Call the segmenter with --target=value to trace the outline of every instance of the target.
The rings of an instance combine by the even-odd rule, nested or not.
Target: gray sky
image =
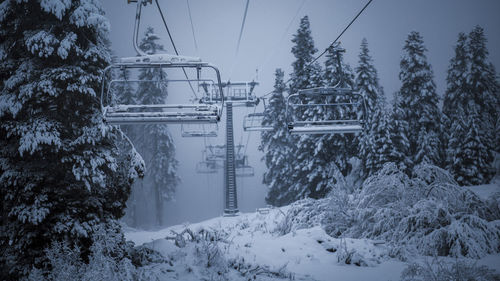
[[[290,52],[292,35],[296,32],[301,17],[308,14],[316,48],[322,52],[363,6],[367,0],[307,0],[302,7],[303,0],[251,0],[238,56],[236,56],[236,47],[246,0],[189,0],[199,51],[195,49],[187,8],[187,0],[159,0],[178,50],[183,55],[197,56],[218,66],[224,79],[239,80],[249,80],[254,78],[258,69],[259,86],[257,95],[265,94],[272,90],[275,68],[283,68],[287,79],[291,71],[292,56]],[[498,71],[500,67],[500,16],[500,0],[479,0],[475,1],[457,0],[375,0],[340,40],[347,51],[345,61],[354,68],[357,64],[360,43],[363,37],[367,38],[370,50],[382,84],[388,97],[401,86],[398,77],[401,52],[407,34],[412,30],[418,31],[423,35],[429,61],[433,67],[438,93],[442,95],[446,87],[446,71],[459,32],[470,32],[475,25],[483,26],[488,42],[489,58]],[[168,206],[173,223],[187,221],[191,222],[222,214],[222,172],[215,176],[198,175],[193,171],[197,161],[201,159],[203,140],[181,138],[178,126],[171,126],[177,147],[177,157],[180,162],[179,174],[182,180],[177,193],[177,201]],[[132,35],[136,5],[123,0],[105,0],[103,5],[112,27],[110,35],[113,49],[118,56],[133,56]],[[260,141],[259,133],[252,133],[248,150],[250,164],[256,168],[256,177],[238,180],[239,203],[241,211],[252,211],[265,204],[266,187],[261,184],[262,174],[265,168],[256,149]],[[142,34],[146,25],[153,26],[168,52],[174,53],[155,5],[149,5],[143,9]],[[239,143],[243,133],[241,127],[243,115],[254,110],[236,109],[235,114],[235,142]],[[287,33],[286,29],[300,6],[301,8]],[[220,136],[224,136],[224,122],[219,125]],[[169,96],[176,100],[175,93],[170,90]],[[222,137],[212,143],[222,143]],[[243,144],[247,139],[247,135],[243,134]],[[264,110],[260,106],[257,111]]]

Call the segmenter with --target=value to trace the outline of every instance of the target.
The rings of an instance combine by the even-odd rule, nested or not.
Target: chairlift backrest
[[[200,124],[215,123],[220,120],[222,113],[222,104],[170,104],[166,103],[160,104],[129,104],[113,103],[111,91],[115,82],[120,80],[112,79],[112,70],[119,70],[124,71],[128,69],[159,69],[161,72],[164,69],[182,69],[189,68],[194,69],[199,73],[204,69],[209,69],[214,71],[217,83],[220,87],[220,74],[217,68],[197,58],[170,55],[166,54],[159,54],[119,59],[118,63],[112,64],[105,69],[103,75],[101,93],[101,105],[105,122],[112,125],[129,124],[145,124],[160,123],[187,124],[185,123]],[[176,83],[182,81],[189,83],[194,80],[197,81],[207,81],[207,79],[201,79],[198,74],[197,79],[175,79]],[[146,83],[152,81],[138,80],[132,80],[138,83]],[[165,79],[166,83],[170,80]],[[223,96],[220,101],[223,102]],[[132,81],[124,81],[128,83]]]
[[[366,115],[365,102],[363,96],[349,88],[327,87],[320,87],[318,88],[304,89],[295,94],[290,95],[287,99],[286,110],[286,119],[289,132],[293,134],[335,134],[358,133],[362,131],[366,120]],[[303,111],[313,107],[317,108],[320,114],[317,114],[316,119],[309,119],[303,116]]]
[[[255,96],[254,92],[255,86],[259,85],[259,83],[254,81],[250,82],[231,82],[227,81],[222,83],[221,85],[224,92],[221,91],[220,88],[216,88],[208,83],[203,83],[199,85],[205,90],[205,96],[201,99],[200,103],[211,104],[220,102],[221,98],[224,98],[224,101],[230,103],[234,106],[242,106],[251,107],[255,106],[259,103],[259,99]]]
[[[222,92],[222,87],[219,70],[214,66],[202,61],[200,58],[167,54],[147,54],[139,48],[139,31],[142,7],[148,4],[152,4],[152,0],[128,0],[128,3],[137,3],[136,14],[133,35],[133,44],[138,56],[121,58],[118,62],[110,65],[103,71],[101,93],[101,105],[104,121],[110,125],[131,124],[176,123],[184,124],[189,123],[203,124],[208,123],[215,123],[220,120],[222,112],[224,98]],[[186,82],[191,86],[191,82],[186,73],[186,68],[196,70],[198,83],[201,81],[200,74],[202,69],[211,69],[215,72],[216,78],[214,83],[218,86],[221,93],[219,104],[170,104],[165,103],[161,104],[122,104],[113,100],[110,92],[116,80],[113,80],[113,70],[143,69],[159,69],[163,74],[163,69],[182,69],[186,77]],[[152,82],[139,80],[138,83]]]
[[[181,136],[184,137],[217,137],[218,133],[218,128],[217,124],[181,124]]]

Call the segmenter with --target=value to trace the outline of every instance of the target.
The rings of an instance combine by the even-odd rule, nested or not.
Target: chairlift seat
[[[268,125],[267,126],[263,125],[262,124],[264,117],[264,113],[252,113],[245,116],[243,122],[243,127],[244,131],[269,131],[273,130],[273,127]]]
[[[197,57],[182,56],[169,54],[155,54],[151,55],[146,55],[131,57],[123,57],[119,59],[118,63],[124,65],[128,64],[132,65],[143,64],[198,64],[203,63],[201,59]]]
[[[181,136],[184,137],[217,137],[218,133],[217,132],[218,129],[216,124],[214,125],[209,125],[212,127],[207,129],[204,124],[182,124],[181,127]]]
[[[299,126],[295,125],[289,125],[289,132],[292,134],[338,134],[357,133],[362,132],[363,128],[361,124],[342,124],[320,125],[312,125],[308,124],[308,125]]]
[[[196,69],[199,75],[202,68],[210,68],[216,73],[217,81],[213,84],[221,90],[220,73],[216,67],[202,61],[199,58],[166,54],[156,54],[152,55],[145,55],[134,57],[127,57],[119,59],[119,62],[111,65],[106,68],[103,74],[103,78],[101,94],[101,103],[104,121],[110,125],[131,124],[152,124],[156,123],[179,124],[198,124],[217,123],[221,118],[223,102],[223,96],[220,104],[215,103],[211,104],[150,104],[146,105],[130,104],[111,104],[111,96],[110,92],[114,84],[121,82],[126,83],[133,82],[126,80],[110,80],[106,78],[113,75],[109,72],[114,69],[118,70],[131,69],[147,69],[151,68],[164,69],[180,69],[189,68]],[[134,80],[134,82],[141,83],[150,83],[151,81]],[[176,82],[183,81],[190,83],[190,79],[182,80],[177,79]],[[198,77],[196,81],[205,80]],[[168,78],[165,82],[169,82]]]
[[[253,91],[256,85],[260,83],[252,81],[253,82],[223,82],[221,87],[225,90],[222,96],[219,89],[214,87],[211,89],[209,89],[209,85],[206,83],[199,84],[205,89],[206,95],[199,102],[207,104],[220,103],[222,100],[226,103],[231,103],[233,107],[238,107],[242,106],[251,107],[257,106],[259,103],[259,98],[256,97]]]
[[[358,133],[362,131],[366,120],[366,108],[363,96],[349,88],[329,87],[320,87],[316,88],[304,89],[298,91],[298,93],[291,95],[287,98],[286,111],[286,117],[288,130],[292,134],[341,134]],[[305,120],[295,116],[292,111],[300,108],[304,109],[315,107],[321,108],[324,113],[330,111],[335,114],[331,116],[327,115],[322,119],[317,120]],[[344,111],[350,112],[356,115],[355,119],[351,116],[333,118],[333,116],[343,115]]]
[[[211,161],[203,161],[196,164],[196,172],[202,174],[212,174],[217,173],[217,171],[218,167],[217,167],[216,163],[215,163]]]
[[[218,109],[216,106],[198,105],[186,104],[188,105],[178,104],[155,104],[151,105],[124,105],[108,106],[104,108],[104,119],[108,124],[113,125],[138,124],[167,123],[192,123],[196,124],[213,123],[217,123],[219,120]],[[184,111],[176,111],[178,110],[186,110]]]
[[[254,175],[254,168],[250,166],[244,165],[246,166],[240,166],[235,168],[235,173],[236,177],[253,177]]]

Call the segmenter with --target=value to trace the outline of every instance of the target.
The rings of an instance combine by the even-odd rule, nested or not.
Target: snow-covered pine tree
[[[290,142],[290,135],[287,131],[285,116],[285,110],[286,102],[283,94],[286,89],[284,82],[284,72],[280,69],[276,69],[275,78],[274,91],[269,100],[269,102],[264,111],[263,125],[274,127],[272,131],[263,131],[261,134],[261,144],[258,150],[264,151],[264,159],[267,169],[263,176],[263,183],[270,187],[266,198],[266,202],[274,206],[282,206],[294,201],[296,196],[289,189],[292,184],[290,174],[293,173],[292,166],[290,165],[293,161],[293,150],[294,144]]]
[[[448,129],[446,136],[446,166],[461,184],[480,183],[487,183],[494,173],[491,165],[494,155],[494,151],[499,149],[496,143],[496,125],[499,115],[498,85],[495,70],[492,64],[487,61],[488,52],[486,48],[486,40],[483,29],[478,26],[471,31],[468,37],[460,32],[455,50],[455,54],[450,63],[447,80],[448,85],[443,105],[444,121]],[[467,133],[474,134],[474,141],[469,141],[467,148],[469,152],[476,150],[481,151],[486,147],[486,153],[474,153],[475,157],[482,157],[482,159],[474,159],[474,163],[479,166],[474,168],[460,169],[460,166],[470,166],[471,159],[466,160],[461,154],[465,149],[463,141]],[[478,127],[473,131],[468,127],[459,127],[473,124]],[[472,123],[469,119],[480,118]],[[471,145],[479,145],[475,150]],[[476,116],[470,116],[467,114],[480,114]],[[475,175],[477,179],[471,179]],[[466,164],[461,161],[468,161]]]
[[[359,143],[359,156],[362,162],[364,177],[367,177],[382,167],[378,165],[379,159],[385,159],[386,156],[378,155],[373,146],[375,142],[379,145],[381,140],[375,139],[375,135],[381,135],[388,128],[378,128],[379,125],[387,126],[389,125],[385,110],[385,102],[383,90],[379,83],[377,72],[373,64],[373,60],[369,52],[367,39],[363,38],[361,45],[361,51],[359,55],[359,64],[356,70],[356,78],[355,83],[357,91],[365,98],[366,104],[367,123],[365,129],[361,135]],[[387,137],[383,139],[390,142],[390,137]],[[384,118],[384,120],[379,120],[379,118]]]
[[[449,143],[451,151],[453,151],[452,159],[453,161],[450,165],[450,171],[460,185],[477,185],[485,182],[486,171],[488,171],[489,165],[485,160],[488,159],[488,147],[482,143],[479,123],[482,121],[477,110],[477,106],[474,101],[470,101],[465,113],[461,110],[457,111],[464,114],[455,118],[453,124]]]
[[[389,115],[382,100],[379,100],[379,103],[375,105],[371,114],[371,122],[368,124],[366,132],[369,132],[366,136],[367,144],[364,151],[361,150],[360,153],[365,164],[365,176],[370,176],[382,169],[385,163],[393,161],[392,155],[393,145],[390,132],[395,130],[392,127],[392,123],[390,122]]]
[[[457,42],[455,46],[455,56],[451,59],[447,74],[447,88],[444,96],[442,112],[443,113],[442,124],[442,149],[445,153],[444,162],[444,166],[450,170],[450,166],[454,161],[452,158],[453,152],[450,145],[450,138],[453,133],[452,130],[459,129],[455,126],[460,126],[464,122],[456,122],[465,116],[460,116],[457,112],[465,113],[464,109],[468,103],[468,99],[470,99],[467,78],[467,74],[469,66],[467,44],[467,36],[463,33],[459,33]]]
[[[391,162],[393,162],[403,171],[410,173],[412,165],[412,159],[409,157],[410,145],[408,137],[410,128],[408,122],[405,118],[405,113],[403,108],[401,105],[401,97],[399,91],[393,94],[394,97],[392,109],[392,112],[390,116],[390,124],[389,128],[390,136],[392,144],[390,151],[390,156]]]
[[[479,115],[480,121],[476,123],[479,127],[480,141],[487,149],[488,153],[478,162],[485,162],[489,166],[493,159],[493,152],[499,150],[500,148],[495,147],[495,123],[500,114],[500,105],[499,86],[496,77],[496,72],[492,63],[488,62],[488,51],[486,47],[486,38],[483,30],[480,26],[476,26],[469,34],[468,49],[468,58],[470,62],[470,68],[467,74],[467,79],[471,97],[477,106],[476,108]],[[493,170],[489,167],[482,167],[481,172],[483,175],[483,183],[488,182],[493,175]]]
[[[363,37],[361,44],[361,51],[359,55],[358,67],[355,69],[356,75],[355,85],[358,92],[363,95],[366,101],[367,111],[370,112],[374,112],[380,100],[384,98],[383,88],[379,84],[379,80],[377,72],[373,64],[373,60],[369,52],[367,39]]]
[[[129,193],[132,177],[142,173],[142,161],[134,149],[125,154],[119,154],[120,132],[116,127],[109,127],[103,124],[99,101],[100,78],[103,70],[110,62],[110,54],[107,45],[108,21],[104,16],[98,0],[65,1],[23,1],[5,0],[0,3],[0,192],[3,209],[0,220],[0,280],[16,280],[25,276],[32,267],[47,269],[50,265],[43,251],[56,241],[63,241],[81,249],[81,256],[84,260],[88,257],[94,231],[99,229],[111,232],[120,231],[116,220],[122,216]],[[123,256],[121,252],[108,252],[115,257]]]
[[[173,198],[179,179],[176,173],[178,162],[175,158],[175,147],[167,125],[157,124],[152,125],[136,126],[133,130],[133,137],[132,139],[145,161],[147,169],[144,179],[133,186],[133,191],[131,201],[131,205],[133,205],[133,215],[137,218],[140,214],[147,215],[154,211],[155,217],[154,225],[160,226],[164,223],[163,214],[163,206],[165,201]],[[167,74],[161,69],[156,68],[154,69],[141,69],[138,78],[140,80],[153,82],[140,82],[135,96],[137,104],[164,104],[167,97],[167,84],[166,80]],[[162,45],[158,43],[160,38],[155,34],[153,27],[147,27],[144,37],[141,41],[139,46],[141,50],[148,54],[163,53],[164,49]],[[134,225],[137,226],[138,222],[135,220]]]
[[[317,146],[318,137],[314,135],[302,135],[299,137],[292,136],[290,140],[296,144],[294,151],[291,152],[295,159],[291,164],[294,169],[291,175],[293,184],[290,189],[296,194],[295,200],[307,197],[318,198],[324,197],[328,191],[329,186],[321,183],[328,173],[325,169],[324,160],[317,156],[318,152],[323,148]],[[321,66],[317,63],[310,64],[314,58],[313,56],[317,50],[314,46],[314,42],[312,38],[309,19],[306,16],[301,19],[300,26],[297,32],[293,37],[292,41],[294,45],[292,48],[292,53],[296,59],[292,64],[293,68],[293,72],[291,75],[291,82],[289,94],[295,94],[298,90],[322,86]],[[299,115],[301,120],[313,120],[322,119],[318,115],[317,109],[312,107],[295,113]]]
[[[332,172],[338,169],[345,176],[351,169],[349,159],[357,154],[357,146],[356,137],[351,134],[323,134],[325,135],[312,136],[307,139],[314,142],[310,144],[314,149],[314,154],[305,156],[310,158],[308,162],[313,164],[308,166],[309,172],[308,178],[314,181],[317,190],[322,191],[321,198],[328,192],[333,185],[332,180]],[[342,52],[337,52],[332,48],[328,50],[323,79],[325,86],[338,86],[344,88],[354,88],[354,75],[350,67],[343,62]],[[356,114],[355,109],[346,107],[340,108],[310,107],[309,114],[313,120],[331,119],[356,119]],[[345,102],[342,97],[337,97],[336,101],[330,98],[330,102]],[[342,73],[339,73],[338,61],[339,59],[342,66]],[[324,100],[320,99],[315,102],[324,102]]]
[[[403,48],[403,55],[400,64],[400,70],[399,77],[402,83],[400,91],[400,106],[403,119],[407,121],[410,128],[408,138],[410,146],[409,155],[414,165],[420,164],[425,161],[429,164],[440,165],[440,146],[438,137],[440,126],[440,111],[438,107],[439,98],[436,92],[436,88],[433,78],[433,72],[431,66],[428,62],[425,54],[426,50],[422,37],[419,32],[413,31],[408,35]]]

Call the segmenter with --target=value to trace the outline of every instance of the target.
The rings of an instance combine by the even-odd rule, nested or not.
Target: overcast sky
[[[292,35],[296,33],[300,19],[305,15],[309,16],[315,47],[322,52],[365,4],[367,0],[250,0],[245,26],[238,55],[236,51],[238,37],[241,26],[246,0],[189,0],[198,51],[195,47],[188,11],[187,0],[159,0],[177,48],[181,54],[199,57],[218,66],[224,79],[239,80],[250,80],[255,78],[257,68],[259,85],[257,95],[262,95],[272,90],[275,68],[283,68],[287,79],[291,71],[292,56],[290,52]],[[360,44],[363,37],[367,38],[370,51],[379,74],[380,82],[389,98],[401,86],[398,78],[400,57],[407,34],[411,31],[420,31],[428,50],[427,57],[433,68],[439,96],[443,94],[446,87],[446,72],[459,31],[469,33],[475,25],[483,26],[488,42],[489,58],[498,71],[500,67],[500,1],[496,0],[374,0],[371,4],[340,40],[346,49],[345,61],[354,68],[357,64]],[[201,160],[201,154],[204,144],[202,139],[181,139],[178,126],[171,126],[177,147],[177,157],[180,162],[179,174],[182,180],[177,192],[177,201],[168,205],[172,223],[195,221],[222,214],[222,172],[215,176],[198,175],[193,171],[197,161]],[[104,8],[111,24],[111,36],[112,48],[117,56],[133,56],[132,35],[136,4],[127,4],[126,0],[105,0]],[[260,142],[259,133],[253,133],[250,137],[248,152],[250,163],[257,169],[255,178],[238,179],[240,211],[252,211],[265,204],[264,199],[267,189],[261,184],[262,174],[265,169],[256,148]],[[167,51],[174,53],[155,4],[143,8],[142,34],[146,25],[154,27]],[[254,110],[236,109],[235,114],[235,141],[246,143],[248,135],[242,133],[241,124],[243,115]],[[224,122],[219,125],[220,139],[210,141],[215,144],[223,142]],[[169,97],[176,94],[170,91]]]

